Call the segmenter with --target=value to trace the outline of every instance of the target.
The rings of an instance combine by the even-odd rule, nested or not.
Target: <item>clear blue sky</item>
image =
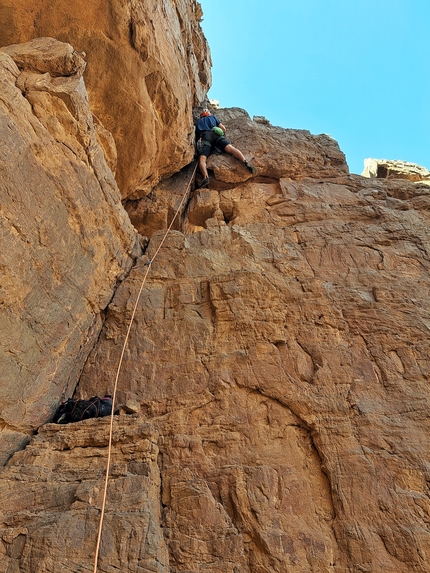
[[[251,115],[264,115],[275,125],[287,128],[306,129],[315,134],[326,133],[336,139],[345,155],[351,172],[361,174],[365,157],[405,160],[430,168],[430,0],[200,0],[204,14],[202,27],[210,45],[213,62],[213,80],[209,97],[219,100],[222,107],[242,107]]]

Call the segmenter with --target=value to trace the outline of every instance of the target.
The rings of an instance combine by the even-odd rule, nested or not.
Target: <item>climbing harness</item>
[[[184,202],[189,190],[197,169],[197,163],[196,163],[189,181],[175,214],[151,260],[144,263],[147,268],[143,277],[140,287],[133,309],[124,341],[116,373],[112,398],[112,409],[110,417],[110,422],[108,448],[104,488],[102,502],[98,532],[95,554],[93,573],[97,573],[98,562],[101,538],[106,503],[107,491],[110,470],[113,429],[114,412],[118,381],[125,351],[141,294],[152,264],[156,258],[164,243],[175,221]]]

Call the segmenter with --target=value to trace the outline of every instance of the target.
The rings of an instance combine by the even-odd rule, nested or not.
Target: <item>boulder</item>
[[[372,178],[399,179],[403,179],[415,182],[425,182],[430,184],[430,171],[424,167],[414,163],[394,160],[376,159],[369,158],[364,160],[364,170],[361,176]]]
[[[348,174],[349,172],[345,156],[334,139],[325,134],[315,135],[306,130],[287,129],[279,127],[258,120],[251,120],[247,112],[239,108],[226,108],[215,111],[215,116],[227,127],[226,136],[233,145],[241,150],[247,160],[251,161],[257,169],[257,175],[261,177],[277,179],[284,177],[295,179],[302,179],[307,177],[324,178]],[[208,168],[213,171],[215,179],[229,184],[243,182],[251,179],[251,173],[229,154],[213,154],[208,161]]]

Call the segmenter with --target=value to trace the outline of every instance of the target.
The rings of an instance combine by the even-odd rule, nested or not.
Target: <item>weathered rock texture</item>
[[[0,288],[1,372],[0,417],[0,462],[27,439],[27,433],[49,420],[60,399],[73,391],[87,355],[98,335],[101,325],[101,312],[110,300],[117,282],[127,274],[136,256],[141,252],[137,235],[121,205],[119,191],[99,141],[109,148],[109,135],[104,128],[93,121],[82,76],[86,61],[69,46],[51,39],[40,39],[26,45],[3,49],[0,53],[0,189],[1,197],[0,228],[2,248],[0,254],[1,284]]]
[[[0,0],[0,46],[24,42],[40,36],[52,36],[70,44],[77,50],[85,52],[88,63],[85,76],[92,111],[113,135],[118,151],[117,181],[124,197],[131,194],[135,197],[145,196],[161,178],[171,175],[190,162],[193,152],[193,140],[192,107],[203,101],[210,84],[210,54],[199,24],[202,14],[200,4],[194,0],[133,0],[127,3],[120,0],[94,0],[90,2],[79,0]]]
[[[93,570],[93,566],[104,484],[105,460],[103,454],[106,450],[109,420],[103,419],[96,421],[90,420],[67,427],[47,425],[26,450],[16,455],[1,476],[0,500],[2,509],[2,523],[0,527],[0,570],[33,573],[53,571],[72,572]],[[157,438],[152,428],[128,416],[127,424],[115,423],[113,436],[112,467],[103,526],[104,535],[98,571],[137,571],[168,572],[168,554],[161,527],[160,504],[160,478],[157,463]]]
[[[73,388],[81,371],[78,396],[111,393],[133,306],[148,269],[119,378],[118,402],[140,414],[119,416],[114,422],[112,464],[98,570],[102,573],[412,573],[428,573],[430,556],[429,357],[430,297],[429,187],[418,182],[349,176],[344,156],[332,138],[278,128],[237,109],[217,111],[231,139],[259,169],[254,177],[230,156],[210,158],[211,187],[192,192],[155,260],[154,256],[195,169],[185,144],[192,130],[167,129],[166,101],[192,73],[179,71],[181,47],[173,46],[184,30],[197,33],[188,58],[203,87],[207,59],[192,60],[202,41],[196,19],[182,23],[181,34],[172,34],[180,15],[199,10],[195,2],[84,4],[2,0],[2,33],[20,39],[34,29],[52,37],[54,29],[79,41],[73,47],[89,52],[91,93],[118,145],[120,178],[128,191],[138,191],[126,206],[137,228],[152,238],[146,251],[130,271],[139,247],[108,164],[115,167],[115,144],[109,133],[91,114],[82,77],[86,60],[69,45],[47,38],[0,52],[1,268],[1,447],[5,455],[19,448]],[[107,455],[109,420],[100,419],[63,427],[43,426],[24,451],[16,452],[0,475],[0,573],[78,573],[92,571]],[[150,131],[147,146],[135,152],[137,128],[139,121]],[[192,103],[188,99],[169,126],[185,127]],[[178,171],[139,202],[139,195],[170,171]],[[121,65],[127,67],[123,86],[112,80]],[[123,160],[127,145],[143,163]],[[95,77],[108,69],[97,93]],[[106,89],[107,81],[118,89],[111,99]],[[197,100],[197,78],[188,91]],[[172,42],[172,61],[163,50]],[[153,46],[160,46],[159,68]]]
[[[430,184],[430,171],[424,167],[414,163],[393,160],[375,159],[370,158],[364,160],[364,170],[362,175],[366,177],[373,178],[400,179],[404,179],[415,182],[425,182]]]
[[[288,129],[272,126],[268,122],[252,121],[245,110],[238,108],[213,109],[215,114],[227,128],[226,135],[235,147],[239,148],[258,170],[257,175],[262,182],[277,182],[280,177],[298,179],[309,177],[325,178],[348,173],[345,157],[334,140],[326,135],[312,135],[309,131]],[[170,222],[190,179],[192,172],[192,165],[155,188],[151,194],[143,199],[125,202],[125,207],[133,223],[138,230],[148,236],[158,229],[167,227]],[[250,180],[252,175],[246,168],[228,154],[211,156],[208,161],[208,167],[214,175],[211,187],[217,190],[227,189]],[[196,211],[188,219],[196,224]],[[198,173],[197,181],[202,180]]]
[[[260,170],[254,179],[226,155],[212,157],[213,188],[193,192],[182,231],[172,231],[154,263],[142,294],[120,378],[119,400],[134,399],[140,402],[145,416],[158,429],[164,512],[163,525],[169,551],[171,571],[278,572],[426,572],[430,555],[429,362],[429,220],[430,194],[427,186],[401,181],[371,180],[349,174],[333,141],[257,125],[266,147],[252,147],[251,157]],[[154,232],[147,253],[114,295],[100,339],[86,365],[79,388],[79,394],[109,393],[138,288],[164,232]],[[284,146],[290,152],[270,158],[264,152]]]

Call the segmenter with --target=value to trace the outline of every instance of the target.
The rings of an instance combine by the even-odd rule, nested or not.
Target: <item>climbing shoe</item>
[[[256,174],[257,170],[255,166],[246,160],[243,163],[246,168],[253,174]]]
[[[199,188],[203,188],[208,186],[210,181],[210,179],[211,178],[207,177],[200,183]]]

